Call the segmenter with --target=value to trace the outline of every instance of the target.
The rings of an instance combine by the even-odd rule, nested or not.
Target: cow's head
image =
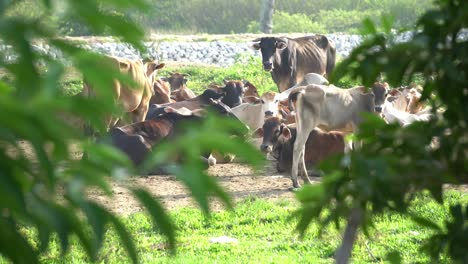
[[[172,91],[179,89],[186,85],[186,84],[188,80],[186,77],[190,76],[188,74],[180,73],[174,73],[170,72],[168,77],[160,78],[164,81],[168,82]]]
[[[244,93],[243,102],[252,103],[254,103],[258,101],[260,96],[259,96],[257,88],[247,80],[243,80],[244,86]]]
[[[150,103],[153,104],[163,104],[172,102],[170,97],[171,93],[170,89],[167,85],[166,83],[159,79],[157,79],[152,83],[153,95],[151,99],[150,98]]]
[[[282,120],[276,117],[271,117],[266,119],[263,126],[259,128],[254,132],[254,136],[263,138],[262,143],[260,146],[260,150],[265,153],[271,153],[275,145],[283,143],[278,141],[283,133],[288,133],[290,132],[286,125],[282,121]],[[287,138],[286,134],[283,138]]]
[[[279,102],[278,93],[272,92],[265,92],[260,98],[260,102],[262,106],[262,114],[263,114],[265,118],[272,117],[277,117],[280,115],[279,110]]]
[[[225,86],[220,89],[223,95],[223,97],[222,102],[228,106],[232,108],[241,104],[242,103],[242,99],[244,92],[244,85],[242,81],[230,81],[224,80],[224,82]]]
[[[271,71],[274,69],[273,62],[273,58],[277,50],[281,50],[285,49],[288,45],[288,41],[286,38],[267,37],[256,39],[253,41],[252,48],[261,51],[262,57],[263,69],[266,71]]]
[[[152,83],[152,76],[155,76],[156,71],[165,67],[165,63],[159,63],[153,60],[145,60],[143,61],[144,65],[144,68],[146,76],[151,79],[150,83]]]
[[[374,100],[376,113],[381,111],[382,104],[384,103],[385,99],[386,96],[389,89],[389,87],[388,83],[384,82],[385,83],[377,82],[376,82],[373,84],[372,91],[374,94]]]

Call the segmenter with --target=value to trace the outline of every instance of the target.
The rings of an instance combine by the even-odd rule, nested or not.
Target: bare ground
[[[250,197],[261,198],[270,200],[287,199],[293,199],[293,193],[287,188],[291,187],[291,182],[289,178],[282,175],[277,174],[272,163],[269,162],[262,172],[255,174],[252,169],[245,165],[237,163],[217,164],[209,169],[209,174],[216,178],[220,184],[229,194],[234,202]],[[178,181],[175,176],[165,175],[152,175],[147,177],[136,177],[132,178],[130,184],[144,187],[157,197],[167,209],[171,209],[189,206],[193,207],[197,206],[185,186]],[[120,214],[126,214],[143,210],[136,200],[131,196],[123,184],[113,182],[112,187],[113,197],[107,197],[100,191],[90,191],[89,195],[94,199],[113,211]],[[218,200],[210,199],[210,205],[212,210],[217,211],[224,208],[222,203]],[[314,181],[319,181],[316,177]]]
[[[293,199],[293,194],[289,189],[291,186],[291,181],[287,175],[277,174],[274,162],[268,161],[261,171],[255,172],[248,166],[244,164],[236,163],[217,164],[208,170],[209,175],[216,178],[220,184],[229,194],[234,202],[250,197],[261,198],[270,200],[289,199]],[[96,189],[92,189],[88,191],[89,197],[97,201],[114,212],[124,215],[135,212],[144,210],[127,189],[127,185],[144,187],[162,203],[165,208],[172,209],[189,206],[197,207],[197,205],[186,188],[175,176],[169,175],[152,175],[150,176],[132,176],[128,182],[122,182],[112,181],[110,184],[112,188],[112,197],[107,196],[103,191]],[[27,142],[21,141],[17,143],[19,144],[23,156],[32,160],[36,160],[33,149]],[[223,209],[223,205],[219,200],[210,198],[210,209],[217,211]],[[78,159],[82,157],[82,152],[75,146],[71,146],[70,151],[72,158]],[[15,155],[20,154],[15,151],[9,151],[9,155]],[[311,177],[312,181],[318,182],[319,178]]]

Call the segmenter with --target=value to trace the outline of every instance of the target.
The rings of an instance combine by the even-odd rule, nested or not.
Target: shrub
[[[380,17],[380,11],[376,10],[369,10],[363,11],[353,10],[349,11],[338,9],[334,9],[332,10],[321,10],[317,16],[315,20],[319,22],[323,25],[327,32],[349,32],[356,33],[362,24],[362,20],[368,17]]]

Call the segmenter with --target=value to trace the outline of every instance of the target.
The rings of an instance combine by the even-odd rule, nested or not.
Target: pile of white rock
[[[235,63],[238,58],[246,55],[261,56],[259,51],[252,50],[249,46],[251,45],[251,39],[246,39],[246,42],[232,42],[220,40],[210,41],[170,41],[150,42],[144,43],[148,50],[146,56],[157,59],[161,61],[172,61],[196,63],[208,64],[222,66],[229,66]],[[79,45],[84,48],[108,55],[136,59],[144,56],[127,44],[116,42],[109,42],[89,41]],[[354,35],[337,33],[335,34],[326,34],[327,37],[335,42],[337,55],[340,57],[347,57],[354,47],[358,46],[362,40],[361,35]],[[38,43],[33,48],[41,53],[47,54],[55,58],[63,58],[62,54],[58,51],[52,48],[47,44]],[[16,59],[12,47],[5,45],[0,45],[0,54],[3,54],[5,60],[10,61]],[[406,32],[399,35],[394,39],[398,42],[403,42],[408,40],[413,36],[413,32]],[[465,40],[468,35],[468,32],[466,30],[460,38]]]

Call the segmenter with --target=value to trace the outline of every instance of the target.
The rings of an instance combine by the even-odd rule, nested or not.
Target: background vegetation
[[[350,33],[356,33],[360,26],[360,22],[367,17],[375,20],[382,15],[392,15],[395,19],[394,27],[399,29],[412,26],[420,15],[432,5],[432,0],[319,0],[315,1],[301,0],[293,0],[289,1],[276,1],[275,12],[273,18],[274,27],[272,32],[279,33],[297,32],[320,33],[345,32]],[[165,33],[199,33],[222,34],[253,32],[259,32],[258,23],[260,17],[261,1],[239,0],[220,1],[204,0],[176,1],[158,0],[150,0],[148,8],[145,12],[126,11],[122,12],[113,12],[113,16],[130,17],[144,26],[148,32]],[[73,35],[88,35],[92,32],[76,17],[66,16],[60,11],[65,3],[57,4],[56,12],[42,17],[43,11],[41,0],[24,0],[18,2],[18,7],[10,12],[14,14],[19,12],[30,17],[40,17],[43,22],[57,27],[62,34]],[[34,6],[36,8],[24,8]]]

